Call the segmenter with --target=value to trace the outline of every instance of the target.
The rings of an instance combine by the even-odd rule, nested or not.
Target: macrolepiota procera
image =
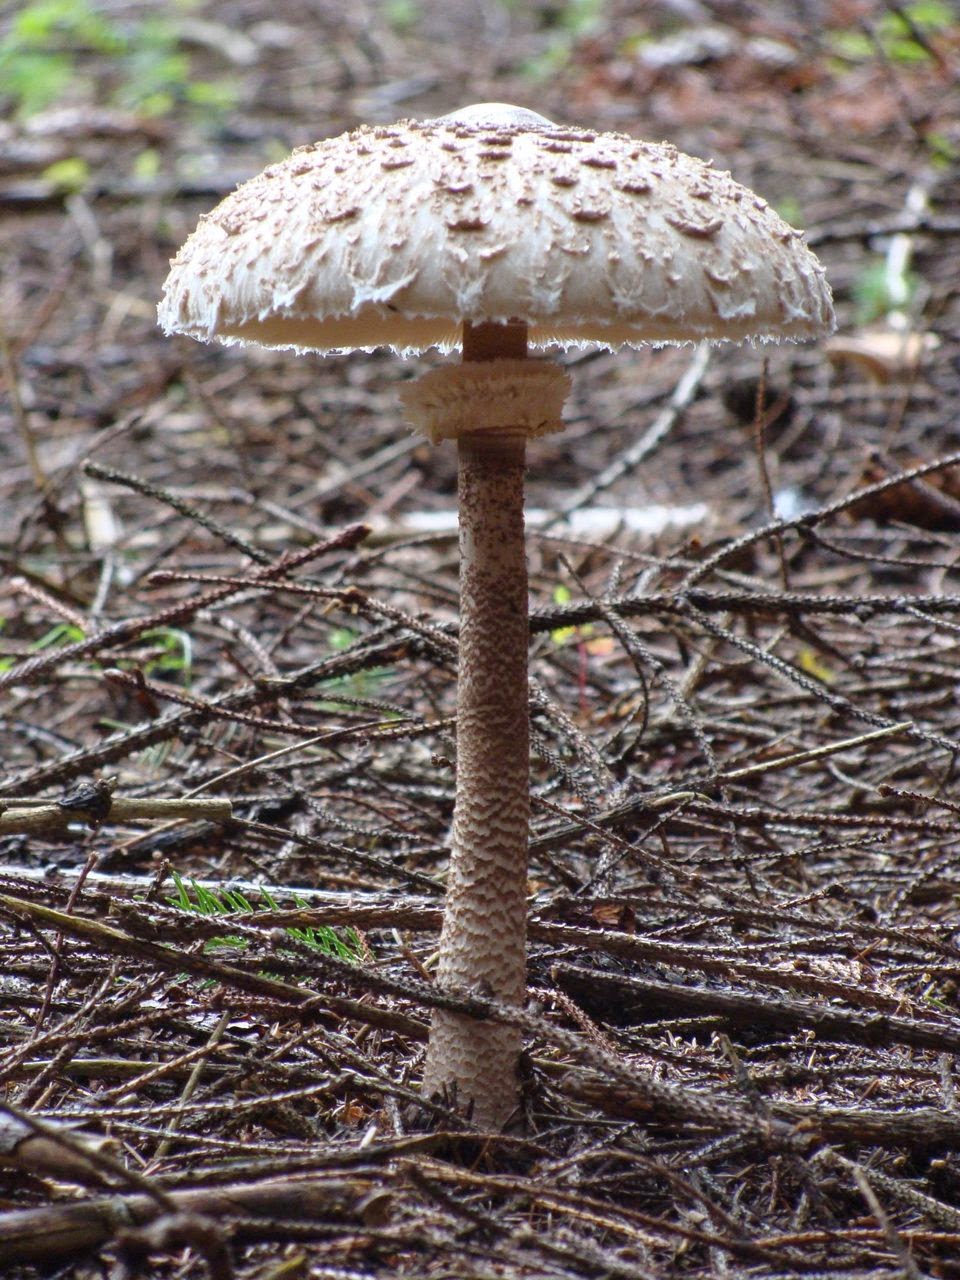
[[[458,447],[461,574],[456,796],[452,852],[437,977],[444,988],[488,996],[513,1007],[524,1004],[529,810],[528,607],[523,515],[525,450],[528,438],[559,430],[570,378],[553,361],[528,359],[528,348],[814,338],[833,329],[833,310],[824,272],[799,233],[730,176],[663,144],[555,124],[532,112],[502,104],[483,104],[437,119],[363,128],[301,149],[237,189],[202,220],[171,266],[159,314],[164,329],[206,340],[338,353],[389,346],[401,354],[462,346],[462,362],[436,368],[400,390],[409,418],[435,442],[455,438]],[[481,1126],[502,1126],[517,1107],[520,1032],[503,1024],[440,1010],[433,1017],[423,1089],[469,1108]]]

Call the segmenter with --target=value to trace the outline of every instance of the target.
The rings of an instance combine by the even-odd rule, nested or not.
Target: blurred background
[[[957,391],[957,245],[960,22],[947,0],[798,0],[749,3],[738,0],[354,0],[131,3],[88,0],[34,0],[5,6],[0,23],[0,305],[7,378],[20,376],[20,410],[0,409],[0,454],[7,468],[6,532],[31,488],[90,446],[96,435],[134,413],[149,472],[209,464],[211,413],[242,440],[247,463],[269,470],[279,424],[294,455],[283,463],[285,496],[315,490],[325,462],[336,469],[330,419],[376,433],[403,430],[392,400],[371,404],[365,396],[414,371],[378,356],[344,362],[211,350],[163,339],[154,326],[155,306],[168,261],[202,213],[239,182],[298,145],[369,122],[436,115],[473,101],[506,99],[562,120],[669,142],[724,167],[804,228],[829,269],[847,350],[770,350],[768,402],[782,402],[769,438],[780,437],[773,479],[785,502],[821,499],[828,484],[855,482],[864,451],[844,452],[848,442],[929,450],[953,427],[930,410],[931,400]],[[607,429],[599,446],[593,429],[636,425],[686,367],[683,352],[639,353],[582,360],[569,435],[544,444],[530,471],[539,504],[598,465],[625,437]],[[688,425],[639,482],[646,500],[686,501],[701,496],[705,472],[729,473],[717,495],[747,518],[757,490],[742,454],[708,440],[753,420],[760,359],[753,353],[719,352]],[[418,461],[427,493],[450,489],[452,472],[445,457]],[[893,429],[888,416],[891,380],[920,383]],[[220,473],[257,487],[232,447],[214,454]],[[838,407],[821,393],[852,378],[872,391]],[[318,518],[363,514],[343,493]],[[694,473],[687,444],[709,430]],[[68,510],[77,493],[65,478],[56,501]],[[819,380],[819,398],[813,407],[802,384]],[[296,472],[303,448],[309,449],[309,477]],[[910,335],[907,346],[884,336],[889,329]],[[320,388],[338,386],[335,411]],[[827,481],[822,461],[840,451]]]
[[[6,890],[83,916],[88,941],[50,942],[15,907],[0,939],[8,1049],[0,1073],[20,1105],[109,1129],[148,1173],[187,1179],[218,1159],[367,1161],[371,1136],[401,1140],[426,1009],[372,987],[346,1011],[308,955],[245,949],[255,936],[212,938],[193,917],[235,911],[234,878],[331,897],[327,920],[357,928],[352,959],[402,981],[431,976],[442,887],[453,802],[457,572],[455,451],[410,436],[396,386],[445,357],[315,356],[203,345],[159,333],[155,310],[170,258],[217,200],[292,148],[366,123],[438,115],[474,101],[512,101],[559,120],[668,142],[727,169],[805,231],[835,290],[839,331],[821,344],[562,353],[573,378],[564,431],[529,448],[529,506],[615,514],[604,532],[563,523],[529,534],[534,820],[529,891],[539,918],[568,932],[530,942],[530,983],[548,1019],[628,1063],[600,1101],[560,1078],[569,1050],[539,1036],[530,1046],[532,1128],[530,1201],[516,1180],[480,1187],[492,1144],[462,1186],[398,1173],[411,1248],[363,1218],[354,1235],[331,1227],[328,1276],[357,1276],[366,1237],[371,1275],[478,1275],[477,1249],[497,1247],[483,1274],[735,1274],[956,1275],[960,1194],[954,1068],[958,1039],[956,760],[960,754],[960,468],[960,46],[957,0],[23,0],[0,4],[0,816],[0,871]],[[215,987],[186,978],[177,956],[229,946],[231,963],[316,984],[321,1037],[282,996],[261,999],[223,973]],[[232,806],[229,824],[187,814],[174,825],[78,821],[114,784],[129,799],[216,797]],[[890,1220],[844,1168],[753,1143],[771,1114],[863,1160]],[[16,826],[6,800],[59,799],[79,785],[49,841]],[[175,948],[172,966],[89,932],[119,902],[123,927]],[[632,1077],[694,1085],[697,1106],[675,1116],[624,1090]],[[311,545],[313,560],[267,589],[253,573]],[[542,1192],[549,1181],[603,1198],[577,1217]],[[413,915],[338,916],[343,893]],[[356,520],[375,529],[368,540],[316,549]],[[20,1179],[20,1204],[45,1202],[46,1184]],[[660,532],[628,529],[628,513],[655,513]],[[144,1017],[115,1042],[111,1023],[130,1010]],[[314,1088],[319,1060],[330,1065],[328,1094]],[[730,1129],[730,1098],[754,1126]],[[711,1091],[728,1109],[703,1125]],[[205,1074],[189,1108],[197,1052]],[[212,601],[212,574],[235,584]]]
[[[725,167],[810,233],[835,289],[843,331],[851,338],[895,312],[898,324],[918,333],[907,357],[910,378],[921,368],[944,393],[955,389],[956,249],[945,259],[944,233],[902,243],[891,266],[888,226],[920,227],[929,214],[957,210],[960,115],[956,75],[960,38],[956,9],[944,0],[805,0],[798,2],[571,0],[314,0],[146,3],[36,0],[5,6],[0,23],[0,307],[8,378],[17,368],[29,421],[0,417],[0,452],[19,493],[90,445],[91,435],[136,412],[140,434],[163,423],[164,436],[146,451],[150,470],[189,466],[198,396],[240,425],[249,459],[261,453],[257,426],[283,419],[288,438],[311,428],[245,374],[252,369],[301,382],[310,421],[325,427],[329,415],[311,387],[340,374],[338,362],[311,360],[309,376],[287,357],[204,351],[160,338],[153,311],[168,261],[204,208],[292,147],[369,122],[436,115],[472,101],[510,100],[563,120],[665,140]],[[577,419],[614,426],[679,377],[683,355],[637,353],[617,360],[601,357],[579,378],[573,436],[543,446],[551,487],[599,464],[617,437],[579,457]],[[793,430],[776,487],[822,497],[821,465],[810,469],[811,452],[837,449],[838,419],[818,423],[790,396],[777,421]],[[758,359],[721,353],[724,408],[713,408],[713,427],[753,417]],[[685,500],[703,482],[668,448],[646,485],[651,500]],[[822,351],[771,355],[772,399],[783,398],[784,361],[825,368]],[[914,406],[895,436],[923,449],[939,429]],[[363,398],[340,396],[336,416],[365,417]],[[719,470],[737,469],[741,459],[708,449],[702,461]],[[382,360],[351,360],[349,378],[373,378]],[[421,464],[448,491],[451,468],[438,460]],[[740,501],[754,489],[745,477],[723,496]],[[874,373],[902,357],[880,350]],[[239,478],[230,449],[216,463]],[[837,465],[847,475],[860,461],[846,458]],[[324,453],[310,444],[312,471]],[[21,508],[9,494],[7,521]],[[57,501],[71,505],[69,481]],[[385,378],[403,375],[392,360]]]

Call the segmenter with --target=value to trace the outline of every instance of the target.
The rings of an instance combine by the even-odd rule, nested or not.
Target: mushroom
[[[439,119],[363,128],[301,149],[237,189],[203,219],[172,264],[158,316],[165,330],[204,339],[315,351],[453,349],[462,339],[462,363],[438,367],[401,391],[408,415],[434,441],[456,439],[459,455],[461,596],[454,835],[438,972],[443,987],[523,1006],[529,805],[527,580],[523,535],[524,460],[527,438],[559,430],[569,377],[555,362],[528,360],[527,348],[815,337],[833,329],[831,298],[822,269],[798,232],[730,176],[667,145],[553,123],[538,114],[505,104],[481,104]],[[460,1103],[483,1126],[503,1126],[517,1106],[520,1033],[515,1027],[439,1009],[433,1018],[423,1083],[426,1093]]]

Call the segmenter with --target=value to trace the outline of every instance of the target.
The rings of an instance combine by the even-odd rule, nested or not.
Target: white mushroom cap
[[[342,351],[387,346],[405,352],[458,344],[462,322],[521,320],[528,324],[531,345],[629,344],[816,337],[833,329],[833,310],[824,271],[801,237],[760,198],[708,164],[664,144],[647,144],[626,136],[553,125],[535,113],[499,104],[484,104],[439,120],[363,128],[301,149],[240,187],[203,219],[172,264],[158,315],[165,330],[228,343],[243,341],[274,347]]]

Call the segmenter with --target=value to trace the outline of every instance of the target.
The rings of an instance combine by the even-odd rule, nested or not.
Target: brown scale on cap
[[[463,344],[463,364],[444,365],[402,389],[408,415],[432,440],[456,439],[459,456],[461,591],[457,723],[457,801],[437,979],[446,989],[489,995],[513,1007],[524,1003],[529,779],[527,660],[529,629],[523,530],[523,482],[526,439],[559,429],[569,376],[552,362],[527,360],[527,346],[809,338],[829,332],[834,318],[823,271],[798,234],[733,178],[668,146],[556,125],[535,113],[502,104],[483,104],[438,120],[361,129],[298,151],[237,190],[205,218],[173,263],[159,314],[165,329],[205,339],[327,351],[388,346],[403,351]],[[511,1027],[437,1010],[424,1069],[424,1090],[466,1107],[482,1126],[502,1126],[517,1109],[520,1034]]]

